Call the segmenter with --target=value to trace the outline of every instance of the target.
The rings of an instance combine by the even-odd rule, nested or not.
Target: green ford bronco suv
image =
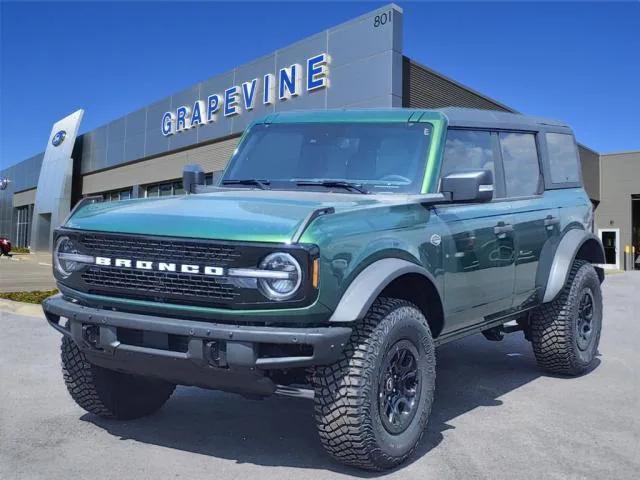
[[[579,375],[593,367],[602,325],[603,248],[592,232],[593,209],[581,181],[580,164],[573,132],[562,123],[507,113],[464,109],[418,110],[392,109],[275,113],[249,126],[217,186],[204,187],[202,170],[195,165],[184,168],[185,195],[103,203],[84,198],[54,236],[54,272],[60,292],[42,305],[50,324],[61,333],[63,378],[73,399],[88,412],[115,419],[132,419],[153,413],[167,401],[177,384],[234,392],[253,398],[279,394],[313,398],[320,440],[331,456],[344,463],[376,471],[394,467],[411,455],[425,430],[434,398],[437,346],[481,331],[489,340],[500,340],[506,332],[523,331],[541,368],[556,374]]]

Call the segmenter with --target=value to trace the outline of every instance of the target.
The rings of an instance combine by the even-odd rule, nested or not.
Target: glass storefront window
[[[28,247],[30,243],[31,217],[32,219],[33,204],[16,208],[16,216],[17,222],[16,227],[16,233],[15,246],[20,247]]]
[[[115,201],[124,200],[132,198],[132,187],[127,189],[119,190],[115,191],[107,192],[103,194],[104,201]]]
[[[170,196],[171,195],[180,195],[184,194],[184,190],[182,181],[181,180],[177,181],[163,183],[150,185],[146,186],[146,197]]]
[[[168,196],[172,195],[172,189],[173,191],[172,184],[163,184],[161,185],[160,186],[160,196]]]
[[[179,182],[175,182],[173,185],[173,194],[175,195],[179,195],[184,194],[184,190],[182,182],[181,181]]]

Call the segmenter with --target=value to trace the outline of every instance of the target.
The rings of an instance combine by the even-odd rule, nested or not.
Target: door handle
[[[503,222],[499,222],[494,228],[494,232],[499,238],[503,238],[507,235],[506,234],[514,231],[514,228],[512,224],[507,224]]]
[[[559,225],[560,221],[560,219],[551,215],[549,215],[545,218],[544,223],[544,225],[547,229],[552,230],[555,225]]]

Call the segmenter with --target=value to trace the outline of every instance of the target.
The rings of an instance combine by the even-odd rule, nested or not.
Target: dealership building
[[[54,124],[44,152],[22,161],[0,172],[3,188],[0,192],[0,236],[9,237],[16,246],[30,246],[33,251],[50,251],[52,230],[62,222],[74,204],[86,196],[101,195],[106,201],[179,194],[183,192],[181,178],[183,165],[197,163],[205,169],[207,183],[214,183],[231,156],[242,132],[253,120],[274,112],[308,109],[408,107],[413,108],[438,108],[452,106],[514,112],[511,108],[456,82],[403,54],[403,13],[401,7],[391,4],[301,40],[226,72],[216,72],[212,77],[98,128],[79,134],[83,111],[75,112]],[[596,225],[607,247],[607,258],[612,267],[622,268],[633,263],[631,249],[627,258],[624,253],[626,245],[640,247],[640,152],[603,155],[579,144],[585,187],[596,208]]]

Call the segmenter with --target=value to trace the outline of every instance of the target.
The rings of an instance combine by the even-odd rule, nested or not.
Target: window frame
[[[420,195],[424,191],[426,182],[429,163],[434,146],[434,135],[437,131],[437,125],[432,121],[417,120],[407,123],[419,125],[428,126],[430,133],[423,154],[420,158],[420,166],[417,170],[415,184],[415,191],[381,192],[379,193],[403,195]],[[217,182],[214,186],[227,187],[229,186],[222,183],[226,180],[233,179],[231,173],[235,167],[241,151],[252,138],[251,132],[255,127],[269,125],[276,125],[277,123],[265,122],[262,121],[253,123],[246,128],[225,168],[221,170]],[[311,122],[294,122],[289,125],[301,124],[308,125],[325,125],[326,123],[319,121]],[[343,124],[364,125],[372,122],[354,120]],[[286,188],[277,188],[273,185],[277,182],[272,181],[271,188],[284,191],[297,191],[296,189]],[[377,194],[376,190],[377,186],[372,183],[371,185],[364,185],[370,188],[370,193]],[[403,124],[403,122],[388,121],[390,122],[383,122],[390,125]],[[341,122],[328,122],[333,124],[343,123]],[[281,125],[287,125],[287,123],[279,123]]]
[[[491,202],[495,202],[530,199],[542,197],[545,191],[549,189],[548,184],[548,179],[550,175],[548,167],[549,166],[544,133],[548,131],[555,133],[567,133],[566,131],[558,129],[542,130],[524,130],[516,129],[467,126],[460,126],[456,125],[447,127],[438,179],[442,180],[442,170],[445,161],[446,143],[450,131],[466,131],[487,132],[491,135],[493,151],[495,163],[494,196]],[[509,133],[530,134],[534,136],[539,171],[542,181],[539,182],[538,188],[535,194],[522,196],[508,196],[506,188],[506,175],[504,167],[504,161],[500,141],[500,133]],[[555,187],[558,188],[571,188],[569,187]]]
[[[494,194],[492,202],[506,199],[506,186],[498,135],[496,129],[472,127],[455,126],[447,128],[442,151],[442,157],[438,179],[442,181],[442,173],[445,162],[446,144],[450,131],[460,131],[483,132],[489,132],[494,160]],[[438,190],[440,192],[440,184]]]
[[[547,128],[540,130],[539,135],[542,148],[541,152],[543,155],[543,164],[545,189],[548,190],[567,189],[572,188],[582,188],[584,184],[581,159],[579,146],[572,131],[560,128]],[[572,137],[576,150],[578,158],[578,181],[574,182],[553,182],[551,172],[551,164],[548,144],[546,140],[546,133],[552,133],[568,135]]]
[[[541,132],[537,131],[510,129],[491,129],[496,135],[500,168],[502,172],[502,176],[504,189],[504,200],[514,200],[538,198],[542,196],[546,189],[546,183],[547,173],[544,168],[544,162],[541,154],[542,150],[541,140],[543,140]],[[507,194],[506,183],[506,173],[504,167],[504,162],[500,140],[500,133],[530,134],[534,136],[534,140],[536,149],[536,156],[538,163],[538,168],[540,176],[537,188],[536,193],[527,195],[515,196],[510,196]]]

